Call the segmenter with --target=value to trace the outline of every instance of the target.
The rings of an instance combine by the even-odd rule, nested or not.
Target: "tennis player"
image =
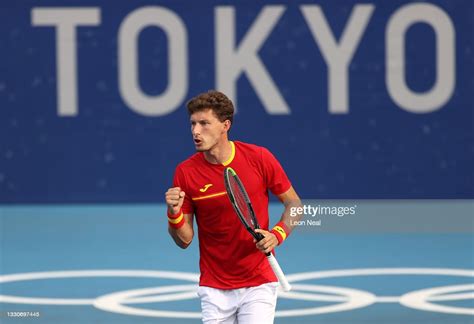
[[[290,207],[302,206],[300,200],[279,162],[268,150],[262,147],[237,141],[230,141],[228,136],[233,120],[234,109],[233,104],[222,92],[210,91],[192,98],[187,104],[190,119],[192,136],[197,153],[178,165],[175,172],[173,186],[166,193],[165,197],[168,208],[169,233],[179,247],[184,248],[190,245],[194,235],[193,218],[196,217],[200,252],[200,280],[198,294],[201,298],[202,318],[204,323],[249,323],[258,324],[273,323],[276,305],[278,282],[264,254],[271,251],[277,246],[282,244],[292,231]],[[223,174],[227,165],[237,171],[247,191],[262,229],[258,230],[265,238],[256,243],[241,223],[230,202],[225,189]],[[285,209],[280,221],[269,230],[269,217],[268,212],[269,190],[284,204]]]

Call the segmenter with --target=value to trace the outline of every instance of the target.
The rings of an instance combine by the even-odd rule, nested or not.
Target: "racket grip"
[[[264,238],[264,236],[260,233],[254,232],[255,234],[254,236],[257,242],[258,242]]]
[[[279,264],[274,256],[270,252],[270,255],[267,255],[267,260],[268,260],[273,271],[278,279],[283,290],[283,291],[287,292],[291,290],[291,286],[287,280]]]

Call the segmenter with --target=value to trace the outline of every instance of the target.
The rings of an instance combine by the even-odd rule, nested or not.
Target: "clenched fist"
[[[186,192],[182,191],[180,187],[173,187],[175,188],[171,188],[166,192],[165,197],[166,203],[168,207],[168,211],[172,214],[177,214],[180,210],[183,204],[185,193]]]

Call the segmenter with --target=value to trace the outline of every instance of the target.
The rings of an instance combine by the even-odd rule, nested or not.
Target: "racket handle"
[[[251,231],[252,234],[256,240],[258,242],[264,238],[264,236],[260,233],[256,233],[258,232]]]
[[[275,257],[270,252],[270,255],[267,255],[267,260],[268,260],[273,271],[278,279],[283,290],[283,291],[287,292],[291,290],[291,286],[287,280],[282,270]]]

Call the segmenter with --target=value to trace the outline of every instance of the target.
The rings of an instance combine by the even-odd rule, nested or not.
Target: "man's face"
[[[197,151],[200,152],[207,151],[214,147],[223,137],[227,133],[229,121],[221,122],[210,108],[206,110],[200,111],[194,113],[190,116],[191,128],[192,133],[195,146]]]

